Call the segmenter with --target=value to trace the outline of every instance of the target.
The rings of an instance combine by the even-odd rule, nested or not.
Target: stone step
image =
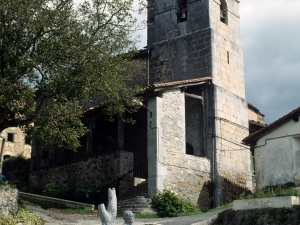
[[[127,210],[130,210],[135,213],[156,213],[156,211],[151,199],[143,197],[144,196],[134,196],[134,197],[123,199],[118,199],[118,213],[122,213]]]

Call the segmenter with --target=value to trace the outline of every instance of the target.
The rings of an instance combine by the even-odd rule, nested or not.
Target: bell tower
[[[243,51],[241,47],[240,34],[239,0],[149,0],[148,20],[150,24],[148,28],[149,72],[149,84],[153,86],[167,86],[178,87],[178,91],[184,95],[183,101],[185,105],[185,112],[181,115],[185,117],[184,132],[184,148],[188,147],[195,156],[210,159],[210,174],[213,187],[214,205],[226,204],[226,193],[236,185],[248,189],[252,189],[252,176],[250,166],[250,152],[247,146],[241,143],[242,139],[248,135],[248,115],[247,102],[245,98],[245,91],[243,61]],[[160,109],[149,101],[149,107],[160,116]],[[201,106],[191,107],[192,103],[196,105],[195,94],[201,99]],[[211,80],[203,84],[195,85],[194,81],[200,79]],[[155,187],[161,189],[163,182],[163,177]],[[148,146],[148,156],[151,151],[151,142]],[[158,145],[156,153],[160,154]],[[163,130],[158,134],[163,136]],[[190,96],[195,97],[192,101]],[[163,99],[165,95],[159,97]],[[185,148],[182,152],[187,152]]]

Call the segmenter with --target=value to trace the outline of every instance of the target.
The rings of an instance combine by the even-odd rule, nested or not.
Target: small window
[[[7,133],[7,141],[12,142],[14,142],[14,134],[12,133]]]
[[[230,62],[230,58],[229,51],[227,51],[227,61],[228,65]]]
[[[177,3],[177,21],[178,23],[182,22],[187,21],[188,15],[188,9],[187,5],[186,0],[178,0]]]

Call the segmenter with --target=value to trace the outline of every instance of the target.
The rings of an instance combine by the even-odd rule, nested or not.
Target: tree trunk
[[[5,138],[2,138],[2,143],[0,151],[0,176],[2,173],[2,166],[3,158],[4,148],[5,142]]]

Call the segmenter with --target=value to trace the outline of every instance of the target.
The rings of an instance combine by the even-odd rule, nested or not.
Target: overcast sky
[[[246,96],[247,101],[259,109],[265,116],[265,122],[268,124],[272,122],[300,106],[300,0],[240,0],[241,35],[242,47],[244,50],[244,64],[245,74]],[[146,45],[146,31],[142,31],[143,37],[139,47],[142,48]],[[146,13],[141,18],[146,18]]]
[[[240,6],[241,26],[241,36],[242,46],[244,50],[244,61],[246,94],[246,100],[256,106],[265,116],[265,123],[270,123],[296,108],[300,106],[300,24],[300,0],[241,0]]]

